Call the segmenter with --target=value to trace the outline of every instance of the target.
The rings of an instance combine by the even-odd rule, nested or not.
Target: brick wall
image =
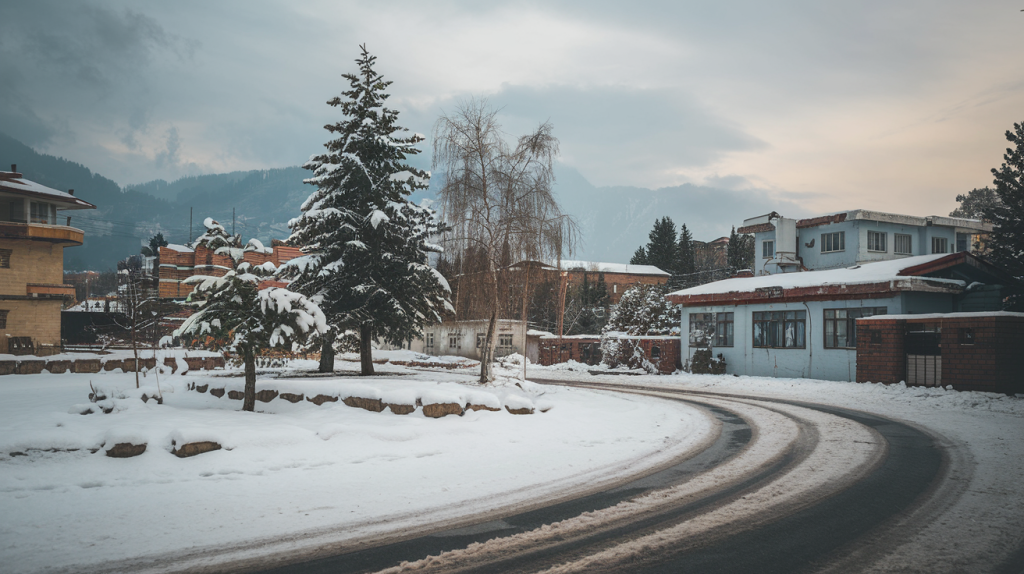
[[[26,284],[63,284],[63,246],[43,241],[19,240],[10,240],[4,239],[2,247],[11,250],[10,268],[0,268],[0,294],[7,295],[26,296]]]
[[[160,270],[159,297],[164,298],[185,298],[192,292],[195,287],[182,282],[193,275],[223,276],[233,268],[233,261],[230,256],[217,253],[201,245],[193,252],[182,252],[171,250],[165,247],[160,247]],[[243,253],[243,260],[257,266],[269,261],[278,266],[302,254],[300,249],[281,245],[274,245],[272,254],[249,252]],[[273,286],[284,286],[283,282],[273,282]]]
[[[620,341],[618,357],[610,357],[605,362],[614,365],[624,363],[631,367],[640,367],[639,363],[633,359],[635,348],[640,347],[647,361],[657,366],[659,374],[670,374],[682,367],[682,360],[681,337],[658,336],[654,337],[630,336],[617,336],[616,338]],[[654,347],[658,348],[658,357],[654,356]]]
[[[599,363],[601,358],[600,345],[600,338],[595,336],[591,338],[563,338],[559,344],[559,338],[541,338],[539,344],[539,364],[546,366],[573,360],[582,363],[595,364]],[[589,345],[590,352],[589,356],[584,356],[585,352]]]
[[[941,329],[940,341],[942,368],[942,386],[952,385],[955,389],[1007,393],[1024,393],[1024,317],[999,315],[988,316],[905,319],[878,319],[858,322],[857,361],[857,381],[893,383],[906,380],[906,358],[903,340],[908,325],[924,323],[938,323]],[[973,334],[972,340],[965,338],[968,332]],[[877,333],[872,344],[873,331]]]

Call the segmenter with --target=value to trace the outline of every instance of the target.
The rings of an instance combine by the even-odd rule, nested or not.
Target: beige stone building
[[[70,217],[63,213],[58,220],[58,210],[95,209],[94,205],[74,197],[72,191],[65,193],[25,179],[12,164],[10,172],[0,171],[0,353],[48,355],[58,353],[61,347],[61,308],[64,301],[74,297],[74,285],[63,285],[63,248],[83,245],[84,232],[70,226]]]

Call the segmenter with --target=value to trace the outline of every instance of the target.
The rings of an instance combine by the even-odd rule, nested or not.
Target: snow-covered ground
[[[0,563],[4,572],[185,569],[232,558],[232,552],[249,557],[359,539],[588,490],[642,469],[662,466],[711,437],[714,428],[704,414],[674,401],[514,382],[514,364],[494,386],[475,385],[473,369],[422,369],[391,364],[375,365],[376,377],[303,377],[297,368],[313,369],[313,361],[295,361],[286,372],[261,370],[258,387],[294,393],[352,395],[400,404],[463,401],[513,408],[537,406],[532,416],[482,410],[438,419],[426,418],[420,409],[409,415],[371,412],[336,402],[257,402],[257,413],[240,412],[241,401],[188,389],[194,387],[241,389],[238,371],[199,372],[178,375],[147,373],[136,392],[133,373],[11,375],[3,377],[0,410]],[[225,448],[184,459],[170,454],[172,444],[214,440]],[[107,458],[104,451],[121,442],[148,444],[145,453],[132,458]],[[398,351],[374,355],[399,361],[418,359]],[[90,384],[108,398],[98,403],[89,402]],[[138,398],[162,391],[163,404]],[[359,365],[339,360],[337,368],[352,372]],[[453,362],[457,359],[431,359],[423,362]]]
[[[912,423],[936,436],[950,457],[949,476],[936,497],[939,503],[908,522],[925,521],[901,532],[898,549],[868,571],[934,572],[987,571],[984,565],[998,562],[1008,550],[1024,547],[1024,490],[1020,486],[1020,477],[1024,475],[1024,396],[1012,397],[998,394],[893,385],[721,375],[678,374],[669,376],[611,374],[589,375],[588,371],[611,373],[606,369],[577,364],[529,368],[527,373],[530,379],[560,379],[711,392],[729,395],[767,397],[827,404],[874,413]]]

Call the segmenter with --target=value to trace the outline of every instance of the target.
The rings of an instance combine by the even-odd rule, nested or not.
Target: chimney
[[[17,164],[11,164],[11,172],[17,172],[16,165]]]
[[[68,191],[69,195],[74,195],[74,189],[69,189]]]

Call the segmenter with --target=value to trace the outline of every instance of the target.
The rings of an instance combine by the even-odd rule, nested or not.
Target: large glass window
[[[842,251],[845,249],[845,232],[841,231],[839,232],[827,233],[821,234],[821,252],[826,253]]]
[[[767,258],[769,259],[774,257],[774,243],[773,239],[768,241],[762,241],[762,252],[763,258]]]
[[[946,238],[938,237],[933,237],[931,241],[932,245],[932,253],[934,254],[947,253],[948,243]]]
[[[824,348],[857,348],[856,318],[887,314],[887,307],[866,307],[864,308],[834,309],[824,309]]]
[[[709,344],[712,340],[715,331],[714,318],[714,314],[710,313],[691,313],[689,316],[689,346],[701,346]]]
[[[908,255],[912,254],[912,236],[908,234],[894,234],[894,252],[897,254],[903,254]]]
[[[806,311],[770,311],[770,312],[753,312],[753,347],[766,348],[806,348]]]
[[[882,252],[887,252],[887,234],[884,232],[868,231],[867,236],[867,248],[869,251]]]
[[[51,224],[56,224],[56,205],[40,202],[30,202],[30,223]]]
[[[722,347],[730,347],[734,346],[734,312],[721,312],[716,314],[715,342],[715,346]]]

